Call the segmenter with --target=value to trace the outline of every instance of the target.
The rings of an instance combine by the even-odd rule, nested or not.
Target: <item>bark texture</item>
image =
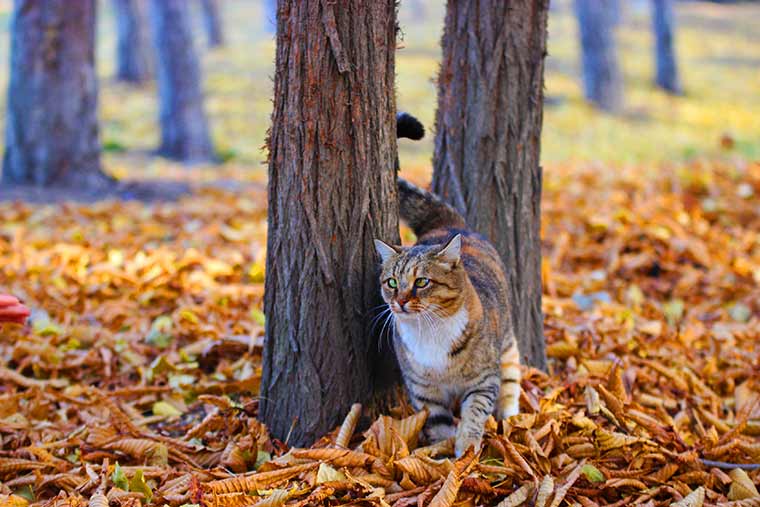
[[[219,0],[201,0],[201,5],[203,13],[203,18],[207,39],[208,46],[212,48],[220,47],[224,45],[224,36],[221,17]]]
[[[64,0],[15,0],[11,24],[11,50],[7,113],[6,138],[2,178],[4,183],[41,186],[64,185],[92,188],[111,185],[112,180],[101,172],[97,112],[98,87],[94,64],[94,53],[96,6],[95,0],[82,0],[75,2]]]
[[[159,98],[159,116],[161,131],[161,143],[158,153],[169,158],[187,162],[201,162],[214,160],[214,152],[209,133],[203,100],[201,71],[194,46],[187,0],[151,0],[151,14],[157,57],[156,67]]]
[[[617,58],[617,53],[614,30],[619,16],[617,0],[575,0],[575,9],[579,27],[584,93],[587,100],[600,109],[612,112],[618,111],[622,105],[622,80]]]
[[[656,85],[669,93],[678,95],[682,93],[682,89],[679,77],[674,46],[675,21],[672,0],[652,0],[652,21],[655,41],[656,74],[655,81]]]
[[[116,51],[116,79],[120,81],[137,84],[142,83],[152,78],[152,68],[151,47],[144,0],[113,0],[117,38]]]
[[[438,102],[434,162],[433,190],[458,209],[466,218],[468,225],[487,237],[501,254],[510,284],[512,318],[524,362],[544,369],[546,365],[541,304],[540,208],[541,186],[541,169],[539,162],[543,106],[544,61],[546,46],[548,0],[514,0],[506,7],[501,0],[450,0],[447,5],[444,33],[442,40],[443,58],[438,81]]]
[[[379,262],[374,251],[373,237],[398,244],[398,212],[394,163],[396,154],[394,78],[395,0],[280,0],[278,16],[274,109],[269,141],[269,222],[265,303],[267,340],[264,345],[261,414],[273,435],[283,439],[290,431],[290,444],[308,445],[341,422],[353,402],[367,403],[388,392],[398,379],[391,343],[377,340],[379,325],[373,332],[369,318],[382,302],[378,281]]]

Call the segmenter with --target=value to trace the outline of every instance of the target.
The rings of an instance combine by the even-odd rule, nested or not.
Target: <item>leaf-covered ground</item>
[[[242,505],[268,499],[267,505],[347,504],[410,505],[493,504],[517,490],[536,505],[641,503],[660,506],[693,494],[714,505],[757,495],[752,485],[759,473],[732,471],[732,464],[760,462],[759,352],[760,280],[760,164],[736,166],[699,164],[676,170],[606,174],[598,167],[555,167],[544,194],[544,306],[551,367],[549,375],[526,370],[521,416],[489,425],[487,447],[477,458],[448,459],[444,446],[417,449],[417,434],[425,414],[397,413],[377,421],[368,433],[353,435],[350,422],[343,433],[328,435],[309,451],[271,440],[256,419],[263,317],[261,307],[265,228],[265,192],[253,186],[237,192],[206,188],[176,204],[113,203],[31,207],[12,203],[0,206],[0,277],[3,289],[23,297],[35,310],[28,327],[5,326],[0,341],[0,478],[2,492],[40,500],[65,492],[71,505],[100,491],[122,506],[146,497],[173,504]]]
[[[156,141],[154,89],[130,89],[110,82],[112,42],[104,9],[99,55],[103,81],[101,107],[106,169],[119,177],[189,180],[196,192],[176,203],[148,204],[133,202],[45,205],[0,202],[0,290],[21,296],[34,312],[27,327],[0,326],[0,505],[138,505],[149,498],[156,504],[253,505],[537,505],[542,507],[609,505],[760,505],[757,466],[741,472],[737,464],[760,464],[760,165],[743,161],[758,158],[760,105],[756,91],[758,31],[753,29],[760,7],[680,3],[682,68],[688,96],[674,99],[650,90],[647,20],[639,10],[622,26],[622,59],[627,78],[628,114],[620,117],[596,114],[580,102],[573,25],[566,1],[552,15],[546,93],[560,101],[545,112],[543,233],[546,330],[550,359],[549,375],[526,369],[521,415],[506,422],[490,421],[484,452],[455,461],[446,445],[419,448],[418,435],[424,416],[402,408],[376,421],[366,434],[355,431],[355,413],[311,449],[294,449],[271,439],[256,418],[264,316],[261,312],[266,235],[265,171],[260,150],[268,120],[273,42],[259,30],[264,18],[256,1],[224,0],[230,47],[204,56],[209,109],[216,142],[227,162],[220,167],[183,168],[148,156]],[[405,47],[399,51],[399,104],[432,125],[436,86],[419,75],[435,76],[441,7],[427,7],[433,23],[415,24],[401,4]],[[430,139],[401,145],[402,174],[422,184],[429,180]],[[8,0],[0,0],[0,60],[6,61]]]

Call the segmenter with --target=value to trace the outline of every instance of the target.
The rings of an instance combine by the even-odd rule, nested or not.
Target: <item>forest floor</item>
[[[152,87],[135,90],[108,81],[109,63],[103,58],[102,114],[106,169],[119,178],[176,180],[190,184],[194,192],[174,202],[113,201],[36,205],[19,201],[0,204],[0,290],[21,296],[34,310],[29,325],[0,327],[0,504],[19,505],[56,498],[59,505],[81,505],[105,492],[114,505],[136,505],[149,497],[155,503],[221,505],[453,505],[522,505],[617,505],[720,505],[759,505],[760,470],[740,471],[735,464],[760,464],[760,206],[760,148],[760,98],[756,90],[759,7],[681,3],[681,56],[687,97],[673,99],[650,89],[646,20],[637,13],[623,26],[621,47],[627,82],[628,114],[615,117],[595,113],[580,102],[574,61],[573,24],[564,4],[553,15],[546,92],[558,101],[546,111],[544,145],[545,175],[542,231],[545,327],[550,361],[549,374],[525,369],[522,414],[505,423],[489,422],[485,451],[454,461],[445,445],[419,448],[417,436],[424,417],[401,409],[377,420],[365,434],[355,432],[353,417],[310,449],[293,449],[271,438],[256,420],[264,317],[262,308],[266,231],[266,173],[260,148],[268,121],[272,41],[250,26],[266,17],[241,0],[232,0],[226,12],[231,46],[205,56],[209,109],[217,143],[226,161],[222,166],[185,168],[146,155],[156,140]],[[399,51],[399,104],[432,125],[436,86],[413,75],[435,72],[439,23],[417,28],[405,21],[405,48]],[[430,178],[431,135],[426,141],[401,145],[402,173],[423,184]],[[105,25],[100,56],[113,49]],[[6,34],[0,29],[0,61],[7,57]],[[0,18],[7,14],[8,1],[0,0]]]

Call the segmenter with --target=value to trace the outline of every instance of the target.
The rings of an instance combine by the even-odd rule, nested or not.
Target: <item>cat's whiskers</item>
[[[395,316],[391,310],[387,315],[384,321],[383,326],[380,333],[380,338],[378,341],[378,351],[382,350],[381,349],[382,343],[384,336],[388,337],[388,342],[392,347],[392,336],[395,336],[396,329]],[[389,333],[388,335],[385,334],[385,330],[390,322],[390,330],[392,334]]]

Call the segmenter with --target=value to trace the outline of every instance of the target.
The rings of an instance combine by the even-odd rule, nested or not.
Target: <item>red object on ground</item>
[[[20,324],[24,323],[30,314],[29,309],[20,302],[16,297],[4,294],[0,294],[0,323],[5,322],[11,322]]]

